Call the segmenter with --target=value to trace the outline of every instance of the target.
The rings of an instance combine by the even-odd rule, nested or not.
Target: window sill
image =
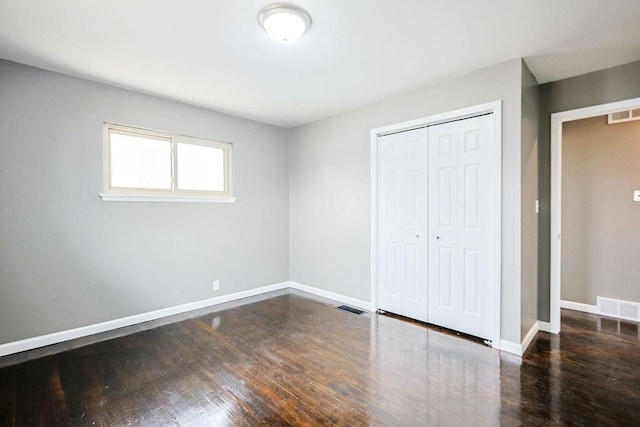
[[[134,202],[184,202],[207,203],[235,203],[237,199],[236,197],[209,197],[205,196],[165,195],[147,195],[125,194],[116,194],[100,193],[99,195],[103,201]]]

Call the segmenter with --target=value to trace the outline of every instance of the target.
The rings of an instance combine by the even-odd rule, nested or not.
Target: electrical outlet
[[[220,284],[219,280],[215,280],[214,282],[213,280],[213,290],[214,292],[219,290],[220,288]]]

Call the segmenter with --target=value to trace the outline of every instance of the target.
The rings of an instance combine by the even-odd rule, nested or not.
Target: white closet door
[[[428,322],[480,337],[490,339],[492,331],[491,278],[492,255],[491,210],[492,203],[491,156],[493,145],[493,118],[489,115],[429,127],[429,237]]]
[[[379,172],[378,177],[378,243],[378,293],[379,307],[384,310],[420,320],[427,321],[427,290],[426,205],[427,192],[426,185],[426,150],[428,133],[425,128],[383,136],[378,139]]]

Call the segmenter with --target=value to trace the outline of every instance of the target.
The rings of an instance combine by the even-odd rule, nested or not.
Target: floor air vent
[[[349,312],[355,314],[359,315],[365,312],[363,311],[349,306],[343,305],[337,307],[338,309]]]

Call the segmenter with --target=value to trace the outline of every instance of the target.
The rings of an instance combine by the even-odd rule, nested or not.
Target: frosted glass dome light
[[[311,19],[307,12],[296,6],[284,3],[277,3],[268,6],[260,12],[259,19],[260,23],[267,33],[276,40],[283,43],[292,43],[298,40],[309,28],[311,24]]]

